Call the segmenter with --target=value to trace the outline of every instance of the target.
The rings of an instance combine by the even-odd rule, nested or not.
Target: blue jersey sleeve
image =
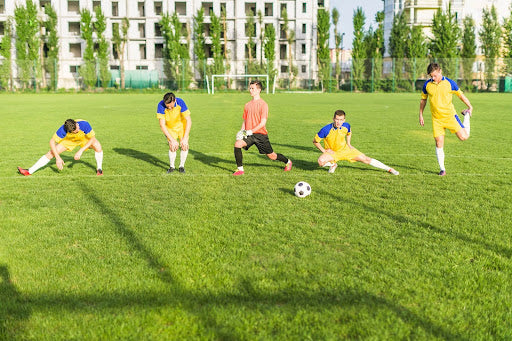
[[[92,130],[92,128],[89,122],[85,121],[80,121],[76,122],[78,123],[80,130],[82,130],[86,135],[90,133]]]
[[[332,123],[327,125],[322,128],[321,129],[318,133],[318,137],[323,139],[324,138],[328,135],[333,126],[333,124]]]
[[[350,134],[351,132],[351,127],[349,123],[345,122],[342,125],[343,128],[344,126],[347,130],[347,134]]]
[[[157,114],[165,114],[165,111],[166,107],[163,100],[159,102],[157,108]]]
[[[448,80],[451,86],[451,90],[454,91],[458,91],[459,89],[459,88],[456,82],[455,81],[448,78],[446,78],[447,82]]]
[[[63,125],[56,131],[56,135],[60,138],[62,139],[63,138],[67,135],[67,133],[64,128],[64,125]]]
[[[422,93],[425,95],[427,95],[427,91],[426,90],[428,83],[432,81],[430,78],[429,80],[427,80],[424,84],[422,89]]]
[[[179,105],[181,108],[181,112],[184,112],[188,110],[188,108],[184,100],[180,98],[176,98],[176,105]]]

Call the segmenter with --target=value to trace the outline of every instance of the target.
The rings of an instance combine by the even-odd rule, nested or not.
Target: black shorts
[[[254,134],[243,139],[247,144],[248,145],[243,148],[247,151],[252,145],[256,145],[257,148],[260,154],[271,154],[273,153],[273,149],[271,145],[267,134]]]

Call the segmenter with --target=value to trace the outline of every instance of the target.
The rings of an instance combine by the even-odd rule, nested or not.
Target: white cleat
[[[336,169],[338,166],[337,162],[336,164],[335,162],[333,165],[329,167],[328,173],[334,173]]]
[[[389,172],[394,175],[398,176],[399,174],[399,172],[392,168],[390,168],[388,172]]]

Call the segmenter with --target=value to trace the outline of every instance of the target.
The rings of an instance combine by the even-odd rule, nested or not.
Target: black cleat
[[[167,174],[169,174],[175,171],[175,168],[174,167],[170,167],[167,171]]]
[[[181,173],[185,173],[185,168],[183,167],[179,167],[179,172]]]

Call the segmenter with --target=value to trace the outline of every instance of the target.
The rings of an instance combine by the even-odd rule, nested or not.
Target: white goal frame
[[[211,94],[214,94],[214,79],[217,78],[226,78],[226,77],[238,79],[236,78],[266,78],[266,84],[267,84],[266,88],[266,92],[268,95],[269,91],[269,85],[270,87],[269,80],[269,76],[266,74],[244,74],[240,75],[220,74],[216,74],[211,76],[212,80],[211,85]]]

